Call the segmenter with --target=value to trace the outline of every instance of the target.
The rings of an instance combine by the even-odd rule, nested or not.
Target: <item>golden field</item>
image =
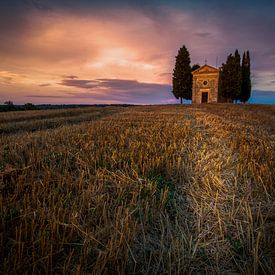
[[[2,274],[43,273],[86,274],[235,274],[271,274],[275,272],[275,176],[274,171],[275,133],[275,105],[248,105],[208,104],[182,106],[178,105],[89,108],[68,110],[31,111],[0,114],[0,211],[1,215],[0,234],[0,265]]]

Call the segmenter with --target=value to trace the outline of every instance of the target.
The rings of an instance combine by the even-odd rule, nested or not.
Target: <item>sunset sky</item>
[[[192,1],[156,1],[139,0],[127,1],[49,0],[0,0],[0,103],[10,99],[17,104],[28,102],[37,103],[62,103],[89,104],[110,103],[159,104],[176,102],[171,93],[171,80],[176,53],[184,43],[190,51],[192,64],[198,63],[202,66],[207,58],[209,65],[220,66],[226,59],[227,54],[238,48],[241,53],[245,50],[250,50],[252,66],[252,82],[255,95],[250,102],[267,103],[275,103],[275,0],[245,1],[196,0]]]

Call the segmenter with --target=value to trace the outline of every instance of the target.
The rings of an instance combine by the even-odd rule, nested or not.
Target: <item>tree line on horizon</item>
[[[79,108],[94,107],[110,107],[108,106],[117,107],[122,107],[137,106],[133,104],[39,104],[35,105],[32,103],[27,103],[20,105],[15,105],[12,101],[8,100],[10,101],[5,101],[2,105],[0,102],[0,113],[3,112],[21,111],[34,110],[44,110],[65,109]]]
[[[18,111],[33,110],[37,110],[37,107],[33,104],[29,102],[24,104],[25,105],[15,105],[12,100],[11,102],[9,99],[9,101],[5,101],[3,105],[1,103],[0,106],[0,112]]]
[[[223,62],[220,72],[220,92],[222,96],[230,99],[235,102],[239,101],[244,103],[248,101],[251,95],[251,88],[250,65],[250,55],[248,50],[243,53],[242,61],[238,50],[236,50],[234,55],[229,53],[227,60],[225,64]],[[172,92],[177,99],[180,99],[181,104],[183,99],[192,100],[192,71],[193,71],[201,67],[198,63],[191,66],[190,54],[185,45],[183,45],[179,50],[176,59],[172,82],[173,82],[173,88]]]

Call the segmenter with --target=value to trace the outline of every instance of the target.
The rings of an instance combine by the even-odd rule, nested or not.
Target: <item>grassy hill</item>
[[[0,208],[1,218],[0,243],[1,247],[0,264],[2,273],[77,273],[91,272],[108,274],[125,273],[137,274],[186,273],[262,273],[271,274],[275,269],[275,187],[274,183],[275,119],[275,105],[246,105],[208,104],[183,106],[176,105],[156,106],[87,108],[83,109],[35,111],[0,113]]]

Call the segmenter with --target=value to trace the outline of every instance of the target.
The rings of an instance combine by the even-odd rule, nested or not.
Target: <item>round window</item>
[[[207,83],[208,85],[208,81],[205,80],[203,83],[206,87]]]

